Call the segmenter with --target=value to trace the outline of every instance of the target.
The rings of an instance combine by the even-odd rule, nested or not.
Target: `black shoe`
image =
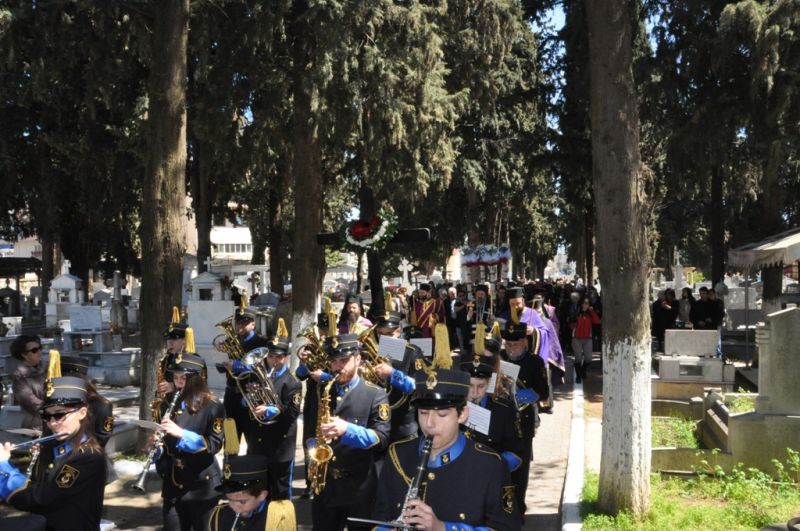
[[[589,363],[583,363],[581,367],[581,378],[586,380],[588,368],[589,367]]]
[[[582,368],[583,364],[577,363],[576,363],[574,368],[575,370],[575,382],[577,383],[581,383],[582,381]]]

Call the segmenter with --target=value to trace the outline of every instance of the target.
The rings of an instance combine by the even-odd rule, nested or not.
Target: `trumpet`
[[[255,413],[259,405],[273,405],[279,402],[278,396],[272,384],[271,377],[275,369],[266,372],[264,362],[269,352],[268,348],[260,347],[248,352],[241,360],[253,369],[232,376],[255,420],[261,424],[273,424],[275,420],[267,421],[262,419]]]

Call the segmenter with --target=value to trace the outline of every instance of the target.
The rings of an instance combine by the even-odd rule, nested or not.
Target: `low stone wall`
[[[688,401],[681,400],[653,399],[651,402],[651,415],[655,417],[672,417],[685,418],[695,420],[701,420],[703,416],[703,403],[701,398],[695,397]]]
[[[714,452],[710,450],[690,448],[663,448],[653,448],[651,454],[651,466],[653,471],[690,473],[701,472],[712,472],[714,467],[720,465],[726,473],[731,470],[734,464],[732,454],[723,452]],[[708,461],[708,467],[701,462]]]

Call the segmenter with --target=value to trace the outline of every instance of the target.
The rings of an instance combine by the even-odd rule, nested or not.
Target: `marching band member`
[[[181,321],[179,308],[176,305],[173,309],[172,320],[165,330],[163,336],[167,344],[166,354],[160,362],[159,373],[164,375],[164,380],[158,383],[157,388],[157,392],[163,396],[174,392],[175,388],[172,382],[172,367],[175,357],[184,351],[186,342],[185,337],[188,326]]]
[[[432,449],[426,463],[427,473],[422,476],[419,492],[424,494],[404,504],[411,480],[419,463],[424,439],[409,439],[392,444],[388,452],[389,457],[380,477],[375,508],[372,518],[381,521],[391,521],[399,518],[405,524],[423,530],[465,531],[480,528],[508,531],[521,529],[521,518],[515,506],[514,487],[502,459],[496,452],[480,443],[469,440],[459,430],[459,425],[467,420],[469,411],[466,406],[469,387],[469,376],[466,372],[443,369],[436,369],[428,374],[422,371],[417,373],[413,404],[417,411],[420,430],[426,438],[432,438]]]
[[[75,376],[84,380],[87,392],[87,400],[95,437],[100,445],[104,448],[112,435],[114,422],[113,409],[113,404],[98,393],[95,386],[88,377],[88,362],[79,356],[60,356],[61,373],[65,376]]]
[[[357,334],[345,334],[326,338],[325,349],[330,361],[331,372],[335,377],[335,383],[331,383],[329,410],[317,413],[324,421],[319,427],[321,435],[330,442],[334,457],[328,466],[326,486],[319,496],[315,496],[312,505],[312,517],[314,529],[320,531],[344,529],[350,516],[367,516],[371,512],[375,491],[376,472],[374,459],[386,446],[390,425],[390,410],[385,391],[359,377],[358,371],[361,361]]]
[[[269,343],[266,362],[271,373],[272,388],[278,400],[275,404],[259,405],[256,409],[256,416],[270,423],[251,422],[247,453],[267,456],[269,465],[268,482],[271,500],[291,499],[292,491],[291,486],[297,431],[297,420],[300,413],[302,398],[302,388],[300,383],[289,370],[287,359],[289,344],[288,332],[282,319],[280,318],[276,337]]]
[[[12,446],[6,442],[0,450],[0,497],[15,508],[44,516],[47,521],[47,529],[57,531],[96,531],[100,525],[106,476],[106,459],[104,451],[92,434],[85,380],[74,377],[57,377],[46,382],[46,395],[42,407],[41,419],[53,434],[64,434],[55,440],[43,443],[30,479],[21,471],[9,463]]]
[[[215,489],[221,482],[220,471],[214,456],[222,447],[224,411],[222,405],[215,401],[202,375],[205,368],[205,362],[201,356],[191,352],[186,352],[175,357],[173,371],[173,381],[179,397],[172,415],[161,420],[161,426],[165,429],[164,445],[156,463],[156,469],[163,481],[162,488],[164,530],[204,530],[209,513],[217,503],[218,495]],[[162,409],[166,410],[167,404],[162,402]]]

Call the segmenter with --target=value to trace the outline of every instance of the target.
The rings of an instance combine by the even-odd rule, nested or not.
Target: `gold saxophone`
[[[309,464],[309,476],[311,479],[311,487],[315,495],[320,495],[324,490],[326,486],[327,469],[330,462],[335,459],[333,452],[328,440],[322,435],[321,425],[329,423],[331,419],[330,410],[330,392],[336,378],[335,374],[331,381],[324,385],[318,399],[318,411],[315,438],[307,440]]]
[[[161,408],[164,398],[162,394],[158,390],[158,385],[166,380],[166,366],[169,354],[165,354],[159,361],[156,377],[156,385],[155,396],[150,404],[151,416],[154,421],[159,422],[161,414],[160,413]]]

